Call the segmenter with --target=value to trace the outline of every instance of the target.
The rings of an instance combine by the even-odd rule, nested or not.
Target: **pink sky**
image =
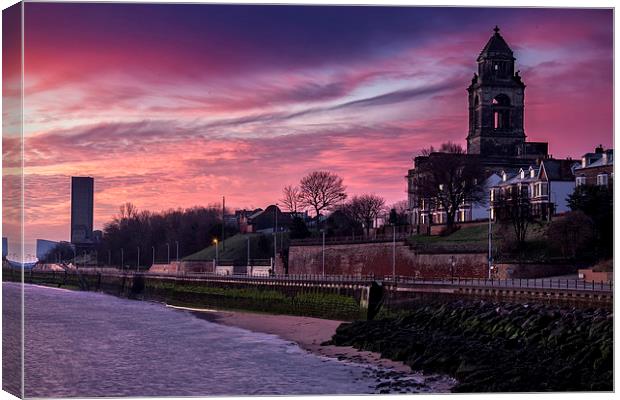
[[[475,59],[497,25],[513,50],[526,87],[525,129],[530,141],[548,141],[552,156],[578,158],[598,145],[612,146],[612,10],[395,8],[202,6],[169,5],[53,4],[27,3],[25,26],[25,160],[27,247],[37,238],[69,240],[70,176],[95,176],[95,229],[101,229],[127,200],[142,209],[157,210],[215,203],[224,195],[230,207],[264,207],[280,198],[283,185],[294,184],[311,170],[324,169],[341,174],[350,194],[377,193],[391,203],[407,198],[405,175],[413,157],[423,148],[450,140],[464,144],[467,131],[467,86],[476,68]],[[17,71],[5,72],[4,95],[10,95],[9,84]],[[11,145],[5,137],[5,167]]]

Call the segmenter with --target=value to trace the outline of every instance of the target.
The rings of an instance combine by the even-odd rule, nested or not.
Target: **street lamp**
[[[489,207],[488,229],[488,279],[491,279],[492,271],[492,217],[492,207]]]
[[[277,257],[277,239],[278,225],[277,216],[278,208],[278,204],[276,201],[274,209],[275,220],[274,233],[274,256],[273,273],[275,276],[275,269]]]
[[[169,243],[166,243],[167,249],[167,264],[170,264],[170,248]]]
[[[325,229],[323,229],[321,230],[322,234],[322,272],[323,278],[325,275]]]
[[[216,238],[213,239],[213,243],[215,246],[215,250],[216,254],[215,261],[215,266],[217,266],[219,258],[218,249],[218,239]]]
[[[396,226],[397,225],[393,224],[393,244],[392,265],[392,276],[393,282],[396,282]]]

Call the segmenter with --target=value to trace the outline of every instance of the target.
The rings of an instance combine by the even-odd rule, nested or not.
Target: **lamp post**
[[[392,277],[394,284],[396,281],[396,226],[397,225],[393,224],[393,244],[392,265]]]
[[[215,254],[216,252],[215,261],[215,266],[217,266],[219,260],[218,247],[218,241],[216,237],[214,240],[213,238],[213,242],[215,246]]]
[[[176,260],[178,263],[179,259],[179,242],[177,241],[175,241],[176,247]]]
[[[488,227],[488,279],[491,279],[492,271],[492,217],[492,209],[490,206],[489,210]]]
[[[168,242],[166,243],[167,249],[167,264],[170,264],[170,247]]]
[[[277,239],[278,225],[277,216],[278,208],[278,204],[276,201],[274,209],[275,220],[274,233],[274,257],[273,274],[275,274],[275,269],[277,257]]]
[[[322,234],[322,272],[323,278],[325,275],[325,230],[323,229],[321,230]]]
[[[247,265],[249,268],[251,264],[250,259],[250,237],[248,234],[247,239]]]
[[[138,272],[140,263],[140,248],[138,245],[137,250],[137,261],[136,272]]]

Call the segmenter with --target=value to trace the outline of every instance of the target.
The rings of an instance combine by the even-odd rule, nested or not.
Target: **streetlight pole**
[[[175,241],[176,245],[176,260],[178,263],[179,259],[179,242],[177,241]]]
[[[325,229],[321,230],[322,234],[322,272],[323,278],[325,275]]]
[[[278,207],[278,203],[275,203],[274,212],[275,217],[274,238],[274,257],[273,274],[275,275],[276,262],[277,258],[277,241],[278,223],[277,219]]]
[[[397,225],[393,224],[393,244],[392,265],[392,276],[393,282],[396,282],[396,228],[395,230],[396,226]]]
[[[247,239],[247,265],[249,268],[251,264],[250,259],[250,237],[248,234]]]
[[[169,243],[166,243],[167,249],[167,264],[170,264],[170,248]]]
[[[491,212],[492,208],[490,206],[489,210],[488,227],[488,279],[491,279],[492,271],[492,217]]]
[[[140,248],[138,245],[137,250],[137,265],[136,272],[138,272],[140,263]]]
[[[214,239],[213,242],[215,246],[216,257],[215,258],[215,266],[217,266],[219,260],[218,245],[218,240],[216,239]]]

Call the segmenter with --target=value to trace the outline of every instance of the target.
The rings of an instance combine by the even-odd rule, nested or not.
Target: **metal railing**
[[[278,282],[288,282],[339,283],[369,283],[373,281],[379,281],[386,285],[416,286],[423,285],[434,285],[454,287],[476,287],[521,290],[534,289],[543,289],[581,291],[590,291],[613,292],[614,286],[613,281],[589,281],[578,279],[563,279],[545,278],[527,279],[523,278],[497,279],[450,277],[428,278],[420,278],[404,276],[346,275],[296,274],[259,274],[255,275],[241,274],[234,274],[224,275],[211,272],[189,272],[155,273],[147,271],[121,270],[110,268],[104,268],[97,270],[92,269],[76,271],[72,270],[60,271],[29,271],[25,275],[42,274],[71,274],[113,276],[132,276],[136,275],[169,279],[216,280],[228,280]]]
[[[390,242],[394,240],[393,234],[391,233],[367,237],[362,236],[364,235],[354,236],[348,236],[326,237],[325,240],[325,245],[342,244],[356,244],[367,243],[386,242]],[[290,245],[322,245],[323,241],[321,237],[312,237],[314,238],[298,239],[290,239]],[[396,232],[396,240],[401,241],[410,237],[412,233],[404,232]]]

